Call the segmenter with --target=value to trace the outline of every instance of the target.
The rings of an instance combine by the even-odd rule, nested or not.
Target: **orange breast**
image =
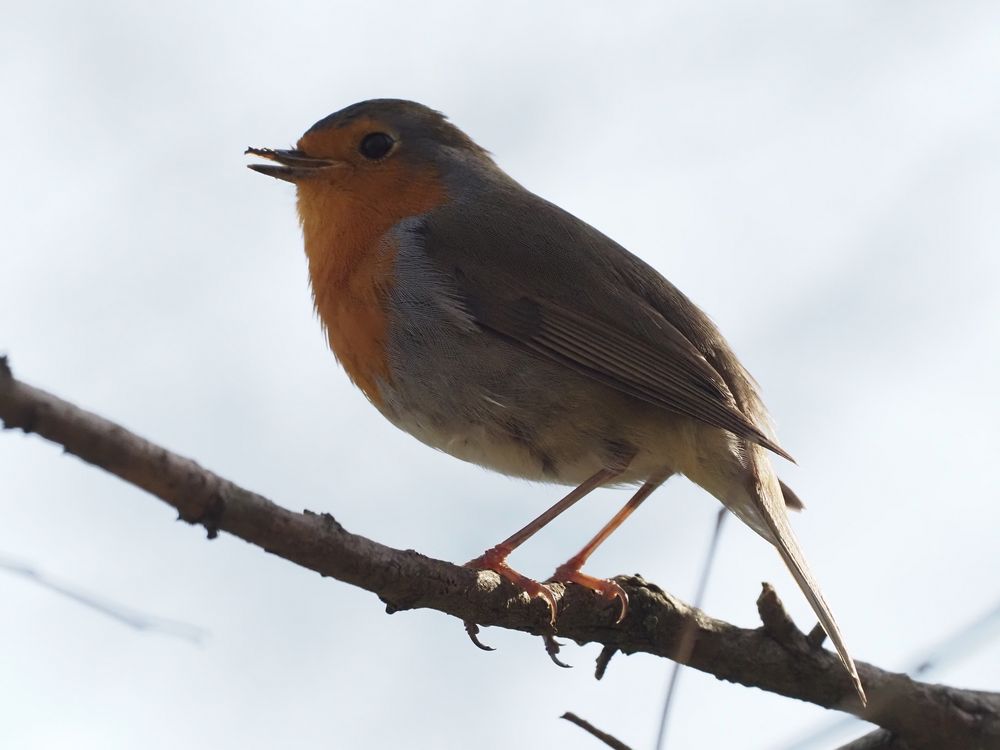
[[[315,305],[326,331],[331,348],[351,379],[374,404],[381,405],[382,401],[378,388],[378,381],[391,382],[387,356],[387,296],[394,282],[395,251],[385,234],[402,219],[426,212],[444,200],[444,190],[434,174],[416,174],[402,164],[387,164],[375,171],[356,170],[333,184],[317,181],[304,181],[298,185],[298,208],[302,224]]]

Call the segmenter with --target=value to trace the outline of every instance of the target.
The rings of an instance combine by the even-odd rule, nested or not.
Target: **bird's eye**
[[[385,133],[381,132],[374,132],[366,135],[362,140],[359,147],[359,151],[366,159],[373,160],[377,160],[382,158],[387,155],[394,145],[394,141],[392,137]]]

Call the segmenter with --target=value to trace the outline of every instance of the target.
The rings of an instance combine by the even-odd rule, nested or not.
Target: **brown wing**
[[[658,347],[653,347],[615,326],[552,302],[524,297],[512,303],[496,305],[483,304],[481,298],[469,299],[474,319],[483,327],[538,354],[560,362],[581,373],[645,402],[730,431],[742,438],[755,442],[785,457],[791,458],[739,411],[727,386],[703,356],[672,326],[664,325]]]
[[[417,231],[421,246],[440,272],[451,279],[457,293],[479,326],[509,341],[650,404],[728,431],[793,460],[755,421],[762,409],[751,408],[757,397],[745,372],[707,317],[655,271],[608,238],[566,212],[523,190],[496,194],[471,217],[455,204],[434,211]],[[511,221],[509,217],[530,217],[531,222]]]

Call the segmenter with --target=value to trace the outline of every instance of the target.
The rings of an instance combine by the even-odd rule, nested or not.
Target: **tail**
[[[867,699],[854,662],[849,653],[842,634],[806,562],[805,558],[788,522],[781,486],[763,450],[755,446],[748,451],[751,455],[752,477],[747,488],[756,512],[758,523],[748,523],[773,543],[831,640],[844,666],[863,705],[867,705]]]

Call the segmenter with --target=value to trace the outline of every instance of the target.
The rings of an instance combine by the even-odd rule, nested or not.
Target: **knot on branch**
[[[596,660],[595,671],[595,680],[601,680],[606,672],[611,660],[618,652],[618,648],[614,646],[605,645]]]
[[[222,522],[226,507],[225,501],[221,492],[213,492],[201,510],[196,514],[187,512],[183,509],[178,509],[178,519],[192,525],[201,525],[206,531],[209,541],[217,538]]]
[[[343,526],[330,514],[325,512],[317,513],[305,508],[302,515],[312,518],[319,519],[322,524],[325,531],[340,533],[345,531]]]
[[[784,607],[773,586],[766,582],[762,582],[762,591],[756,602],[759,615],[763,625],[764,632],[788,650],[799,652],[808,652],[816,649],[810,641],[814,636],[810,634],[809,638],[798,628]]]

